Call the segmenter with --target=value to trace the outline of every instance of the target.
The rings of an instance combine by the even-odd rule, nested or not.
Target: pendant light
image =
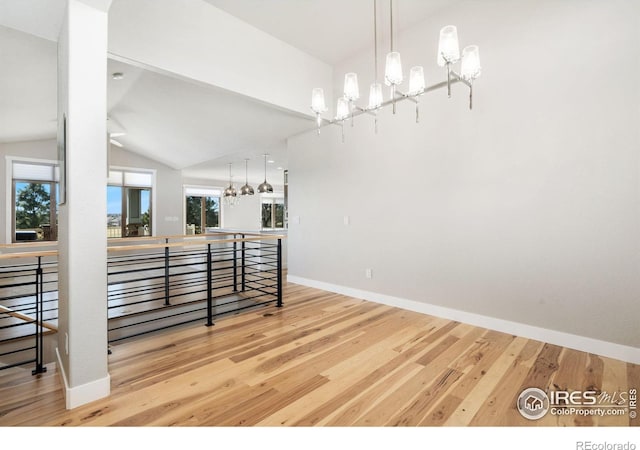
[[[254,195],[254,188],[248,184],[248,163],[249,159],[245,159],[245,185],[241,187],[240,191],[240,195],[244,196],[247,195]]]
[[[230,206],[235,206],[238,201],[237,192],[234,186],[233,187],[232,175],[231,171],[232,163],[229,163],[229,173],[230,179],[229,186],[224,190],[223,195],[225,202]]]
[[[268,154],[264,154],[264,167],[265,177],[264,182],[259,185],[258,188],[258,192],[261,193],[272,193],[273,191],[273,187],[268,183],[266,178],[267,166],[267,160]]]

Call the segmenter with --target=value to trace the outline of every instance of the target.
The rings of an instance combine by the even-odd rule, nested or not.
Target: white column
[[[60,149],[62,137],[66,135],[66,146],[64,164],[66,176],[62,177],[60,189],[65,201],[59,208],[59,327],[57,352],[59,369],[63,379],[67,410],[109,395],[110,383],[107,361],[107,306],[106,197],[107,151],[106,126],[107,46],[108,10],[112,0],[67,0],[67,8],[58,43],[58,137]],[[66,121],[66,134],[62,129]]]

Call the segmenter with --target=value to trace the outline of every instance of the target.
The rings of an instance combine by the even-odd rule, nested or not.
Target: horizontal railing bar
[[[2,353],[0,353],[0,357],[8,356],[9,355],[23,352],[35,349],[35,346],[30,346],[32,347],[26,347],[19,349],[14,350]]]
[[[58,256],[58,250],[51,250],[49,251],[31,252],[9,253],[0,253],[0,260],[16,259],[34,257]]]
[[[235,242],[253,242],[268,241],[282,239],[286,239],[286,235],[251,233],[245,233],[223,232],[225,233],[215,234],[192,235],[154,236],[135,238],[118,238],[118,240],[110,240],[109,243],[114,243],[138,241],[143,242],[156,241],[160,241],[168,239],[184,239],[180,242],[159,242],[155,244],[140,244],[134,245],[112,246],[107,247],[108,252],[115,252],[141,250],[182,247],[189,247],[201,245],[218,244],[227,244]],[[42,250],[40,251],[33,251],[10,253],[0,253],[0,260],[20,258],[58,256],[58,250]],[[45,241],[36,243],[24,243],[4,244],[0,245],[0,248],[17,249],[39,247],[53,247],[57,245],[57,241]],[[233,236],[244,235],[244,238],[240,238],[208,239],[215,236]]]
[[[1,366],[0,369],[0,370],[4,370],[12,368],[21,366],[32,363],[36,361],[36,359],[35,358],[30,360],[16,363],[13,363],[5,366]]]
[[[49,329],[53,331],[57,331],[57,327],[43,322],[37,322],[34,318],[12,310],[1,305],[0,306],[0,313],[4,313],[16,318],[27,321],[27,322],[31,321],[36,324],[45,328]]]

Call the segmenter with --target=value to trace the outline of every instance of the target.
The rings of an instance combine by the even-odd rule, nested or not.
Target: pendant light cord
[[[393,0],[390,0],[390,34],[391,52],[395,51],[394,50],[394,41],[393,22]]]
[[[377,36],[377,8],[376,4],[377,0],[373,0],[374,6],[374,78],[375,76],[374,82],[378,82],[378,59]]]

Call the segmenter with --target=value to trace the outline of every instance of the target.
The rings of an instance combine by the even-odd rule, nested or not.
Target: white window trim
[[[272,204],[279,203],[284,203],[284,192],[275,192],[271,193],[266,193],[260,194],[261,196],[259,207],[260,208],[258,213],[260,222],[260,231],[279,231],[286,230],[285,226],[280,228],[275,227],[271,227],[267,228],[262,226],[262,205],[264,199],[268,199],[272,200]],[[275,200],[282,200],[282,202],[278,202]]]
[[[187,189],[204,189],[215,190],[220,191],[220,205],[219,210],[220,224],[219,229],[224,229],[224,215],[222,205],[222,193],[225,188],[217,186],[203,185],[183,184],[182,195],[182,217],[183,233],[185,236],[187,232],[186,227],[186,203]]]
[[[156,201],[157,191],[156,187],[157,183],[157,170],[153,169],[132,167],[118,166],[108,166],[108,170],[125,171],[144,173],[150,173],[152,176],[152,185],[151,210],[152,212],[151,217],[152,229],[151,236],[156,236],[157,234],[158,223],[157,220],[157,212]],[[105,185],[105,191],[109,184],[107,182]],[[105,195],[106,197],[106,190]]]
[[[44,159],[24,157],[5,155],[5,162],[6,184],[5,188],[6,196],[5,201],[6,209],[11,210],[11,214],[6,214],[5,232],[6,230],[5,243],[13,243],[12,234],[12,229],[13,227],[12,220],[14,220],[15,212],[12,196],[13,186],[13,163],[16,162],[20,163],[43,164],[59,166],[59,161],[55,160]]]

